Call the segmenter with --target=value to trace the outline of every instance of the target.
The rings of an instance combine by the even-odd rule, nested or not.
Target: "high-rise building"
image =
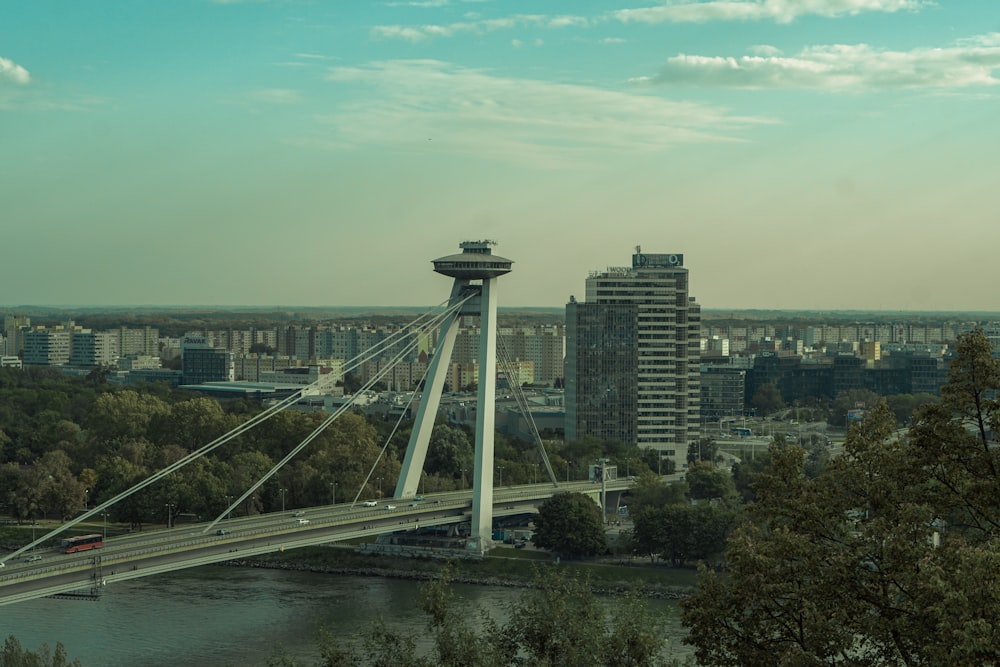
[[[591,436],[659,450],[662,456],[673,459],[679,471],[686,465],[687,446],[699,438],[699,379],[700,307],[689,294],[688,273],[681,254],[644,254],[637,248],[630,267],[611,267],[603,272],[592,272],[586,281],[586,302],[579,302],[572,296],[566,311],[566,439],[571,440]]]

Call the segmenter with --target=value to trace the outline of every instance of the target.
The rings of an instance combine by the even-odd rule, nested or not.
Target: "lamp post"
[[[497,468],[499,475],[499,482],[498,486],[501,487],[503,486],[503,482],[502,477],[503,466],[497,466]]]
[[[88,508],[89,502],[89,489],[85,489],[85,494],[84,510],[85,512]]]
[[[285,510],[285,495],[287,490],[284,488],[280,488],[279,490],[281,498],[281,511],[284,512]]]
[[[378,490],[379,498],[383,497],[382,496],[382,477],[378,475],[377,479],[378,485]]]
[[[168,529],[171,528],[172,518],[172,509],[173,505],[170,503],[165,504],[167,519],[166,526]]]
[[[566,463],[566,482],[568,483],[570,480],[570,469],[571,461],[567,460]]]
[[[336,486],[336,482],[331,482],[330,486],[331,488],[331,504],[336,504],[335,495]]]
[[[464,468],[463,468],[459,471],[461,471],[462,479],[462,490],[465,490],[466,486],[466,482],[465,473],[468,471]]]
[[[102,539],[106,540],[107,532],[107,511],[103,509],[102,513],[103,517],[103,530]]]

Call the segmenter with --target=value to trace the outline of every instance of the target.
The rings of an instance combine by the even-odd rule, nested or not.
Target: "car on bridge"
[[[24,562],[27,563],[37,562],[42,560],[42,556],[37,554],[34,554],[24,559]]]
[[[305,519],[301,518],[297,520],[297,524],[301,526],[302,525],[306,525],[310,523],[308,519]]]
[[[375,507],[377,506],[377,502],[373,500],[369,500],[371,501],[365,501],[363,502],[363,506],[368,507]]]
[[[301,517],[305,515],[305,511],[296,511],[290,516],[295,517]]]
[[[226,529],[219,529],[216,531],[216,535],[222,536],[230,533],[230,531]]]
[[[391,510],[396,509],[396,506],[394,505],[388,504],[384,506],[385,511],[386,510]]]

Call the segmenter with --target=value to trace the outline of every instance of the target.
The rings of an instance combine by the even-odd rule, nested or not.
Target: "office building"
[[[673,459],[679,471],[686,465],[687,446],[699,437],[700,416],[699,359],[700,337],[700,307],[689,294],[688,270],[684,267],[682,254],[643,254],[638,248],[629,267],[612,267],[602,272],[593,272],[586,280],[586,301],[580,302],[572,297],[566,311],[566,439],[573,440],[589,436],[604,439],[612,439],[660,451],[663,457]]]

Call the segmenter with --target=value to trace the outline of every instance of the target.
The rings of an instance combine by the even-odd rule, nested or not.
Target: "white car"
[[[396,506],[394,505],[388,504],[384,506],[385,511],[386,510],[391,510],[396,509]]]
[[[300,526],[309,524],[311,522],[307,519],[303,519],[299,518],[301,519],[297,519],[297,525],[301,525]]]
[[[365,501],[363,502],[363,506],[368,507],[375,507],[377,506],[377,502],[373,500],[369,500],[371,501]]]

